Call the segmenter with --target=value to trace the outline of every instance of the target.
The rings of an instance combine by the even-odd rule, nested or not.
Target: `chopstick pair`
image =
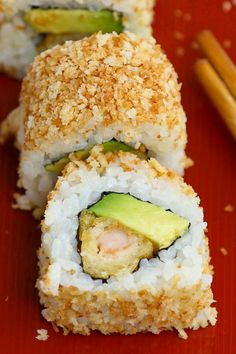
[[[236,141],[236,67],[230,58],[210,31],[203,31],[198,34],[197,41],[204,54],[206,55],[207,59],[199,59],[195,64],[194,69],[199,81],[203,87],[205,91],[220,114],[234,138]]]

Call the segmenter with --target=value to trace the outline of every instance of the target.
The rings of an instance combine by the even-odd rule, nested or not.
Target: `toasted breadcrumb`
[[[14,15],[14,13],[15,13],[17,9],[16,8],[15,1],[11,0],[0,0],[0,15]]]
[[[182,17],[183,14],[181,10],[180,9],[176,9],[174,12],[175,17],[179,17],[178,18]]]
[[[227,212],[233,212],[234,210],[234,206],[230,204],[228,204],[224,207],[224,211]]]
[[[186,340],[188,337],[188,336],[185,330],[181,329],[178,329],[178,334],[179,338]]]
[[[125,33],[118,35],[113,33],[104,35],[100,33],[76,42],[68,41],[63,45],[44,52],[36,58],[23,82],[21,96],[21,103],[25,113],[25,148],[29,150],[38,149],[48,153],[48,147],[62,139],[69,139],[82,131],[84,136],[91,134],[91,126],[95,130],[102,126],[111,128],[118,123],[126,126],[126,136],[133,134],[136,127],[145,124],[162,125],[166,124],[171,131],[182,123],[184,114],[180,102],[180,87],[177,81],[177,75],[161,49],[152,38],[144,40],[134,35]],[[163,113],[166,117],[163,122]],[[49,111],[54,113],[49,115]]]
[[[192,49],[197,50],[199,50],[199,44],[195,41],[194,40],[191,44]]]
[[[44,208],[37,208],[33,211],[33,215],[36,220],[40,220],[42,217],[44,213]]]
[[[184,40],[184,34],[182,32],[176,31],[173,33],[173,37],[177,40]]]
[[[175,52],[176,56],[181,57],[183,57],[185,53],[185,49],[182,47],[177,47]]]
[[[227,39],[223,41],[223,46],[227,49],[231,47],[232,43],[229,39]]]
[[[162,175],[166,174],[166,169],[160,165],[158,161],[155,159],[151,158],[150,161],[149,160],[151,166],[157,171],[158,175],[158,176],[162,176]]]
[[[222,4],[222,10],[225,12],[229,12],[232,8],[232,3],[229,1],[224,1]]]
[[[186,168],[190,168],[190,167],[194,166],[194,160],[192,160],[192,159],[187,157],[185,160],[185,164]]]
[[[89,335],[92,329],[96,329],[107,335],[107,334],[116,332],[124,334],[133,334],[144,331],[150,331],[157,334],[165,329],[169,329],[169,323],[175,323],[174,327],[178,330],[179,337],[185,340],[187,336],[185,330],[190,327],[196,330],[200,327],[206,327],[208,324],[215,325],[217,318],[217,313],[215,308],[211,306],[213,299],[211,289],[202,287],[202,282],[191,287],[183,288],[180,290],[174,285],[165,291],[158,291],[153,294],[147,290],[131,291],[129,294],[117,291],[112,292],[112,298],[116,300],[116,306],[109,300],[111,295],[104,291],[92,292],[80,291],[77,288],[61,286],[58,296],[48,295],[45,296],[40,288],[40,296],[45,307],[43,311],[43,315],[47,320],[57,324],[64,331],[64,335],[67,335],[69,331],[85,335]],[[75,320],[84,313],[88,320],[87,322],[79,322]],[[212,272],[211,267],[206,263],[205,274]],[[45,267],[41,274],[42,277],[45,271]],[[198,317],[201,311],[203,316]],[[80,303],[84,304],[83,309]],[[93,322],[93,326],[89,325]],[[168,328],[164,328],[167,324]]]
[[[183,15],[183,19],[186,21],[191,21],[192,17],[193,16],[189,13],[186,13]]]
[[[44,341],[48,340],[49,337],[48,332],[46,329],[37,329],[37,336],[35,338],[40,341]]]
[[[58,326],[54,323],[52,321],[52,326],[55,332],[58,333],[59,331],[59,330]]]
[[[228,251],[223,247],[222,248],[221,246],[220,251],[224,256],[228,255]]]
[[[114,151],[113,155],[113,163],[119,158],[119,163],[126,160],[126,159],[129,154],[129,162],[126,167],[133,169],[138,165],[142,166],[148,169],[150,174],[155,177],[156,175],[164,179],[171,178],[177,182],[175,183],[181,183],[181,189],[185,195],[189,195],[196,196],[196,194],[190,185],[183,183],[183,178],[178,176],[173,172],[169,171],[159,163],[156,159],[152,158],[148,161],[140,161],[136,156],[130,153],[119,152],[115,153]],[[67,165],[63,171],[62,176],[66,178],[76,169],[82,165],[86,165],[89,171],[94,166],[96,166],[97,173],[101,167],[105,169],[109,161],[109,154],[103,155],[102,151],[102,147],[98,145],[91,150],[90,157],[85,161],[75,160]],[[52,200],[55,196],[56,191],[60,188],[62,180],[58,179],[55,186],[55,190],[50,192],[48,196],[48,201]]]

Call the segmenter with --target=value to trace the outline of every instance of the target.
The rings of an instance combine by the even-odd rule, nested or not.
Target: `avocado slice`
[[[64,157],[51,164],[46,165],[45,168],[48,172],[60,173],[66,165],[67,164],[71,161],[70,160],[68,156]]]
[[[90,150],[86,149],[88,150],[80,150],[73,153],[74,156],[79,160],[84,160],[88,158],[90,154]]]
[[[67,164],[71,161],[68,153],[68,155],[52,163],[45,166],[45,168],[48,172],[52,172],[57,174],[59,175]],[[89,150],[81,150],[74,152],[74,157],[75,155],[78,160],[84,160],[88,157],[90,153]]]
[[[135,232],[144,236],[152,242],[156,251],[168,247],[189,228],[189,221],[159,206],[147,202],[141,201],[132,196],[125,194],[109,193],[111,194],[106,195],[98,202],[88,209],[92,213],[93,213],[98,217],[106,217],[111,218]]]
[[[128,152],[132,153],[136,155],[141,159],[147,159],[147,154],[144,152],[139,151],[141,150],[137,150],[124,143],[113,140],[101,144],[103,145],[103,147],[104,153],[121,151]]]
[[[40,39],[37,44],[37,49],[39,53],[46,50],[51,48],[59,44],[63,44],[67,41],[69,40],[76,41],[81,39],[85,37],[85,35],[80,33],[71,33],[51,34],[47,33],[47,34],[42,35]]]
[[[118,142],[114,140],[112,140],[102,144],[103,146],[104,153],[120,151],[130,152],[137,155],[140,159],[147,159],[147,154],[138,150],[136,150],[133,148],[121,142]],[[63,169],[66,165],[66,164],[70,162],[69,153],[68,155],[52,163],[45,166],[45,169],[49,172],[53,172],[59,174],[60,174]],[[84,160],[89,157],[90,153],[89,149],[85,150],[81,150],[74,152],[74,156],[79,160]]]
[[[122,21],[122,16],[113,12],[108,10],[92,11],[85,9],[46,9],[39,8],[30,10],[26,13],[24,19],[36,32],[41,33],[61,34],[62,33],[78,33],[89,34],[101,31],[106,33],[115,31],[118,33],[122,32],[123,28]]]

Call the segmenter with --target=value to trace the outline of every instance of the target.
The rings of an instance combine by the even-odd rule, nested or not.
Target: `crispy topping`
[[[224,256],[228,255],[228,251],[223,247],[222,248],[221,246],[220,251]]]
[[[174,12],[175,17],[179,18],[182,17],[183,13],[182,10],[178,9],[177,8]]]
[[[186,21],[191,21],[192,17],[193,16],[189,13],[186,13],[183,15],[183,19]]]
[[[185,36],[184,37],[184,33],[178,31],[174,31],[173,33],[173,37],[177,40],[182,40],[180,41],[184,40]]]
[[[195,41],[194,40],[191,44],[192,49],[195,50],[199,50],[199,44]]]
[[[232,9],[232,5],[230,1],[226,1],[222,2],[222,10],[227,13],[228,12]]]
[[[181,57],[183,57],[185,53],[185,49],[182,47],[177,47],[176,50],[176,56]]]
[[[177,76],[171,64],[153,38],[145,40],[133,35],[125,33],[119,35],[98,33],[88,38],[75,42],[67,42],[43,53],[35,59],[23,83],[21,99],[25,114],[25,144],[27,149],[41,149],[48,152],[48,144],[65,138],[70,139],[80,133],[86,138],[91,134],[91,130],[108,127],[115,124],[121,124],[121,131],[125,126],[125,134],[131,138],[134,134],[138,125],[149,124],[160,126],[169,131],[176,126],[183,126],[185,118],[180,101],[180,86],[177,82]]]
[[[16,9],[15,0],[0,0],[0,14],[3,13],[1,14],[8,15],[13,15],[16,11]]]
[[[37,329],[37,336],[35,338],[40,341],[47,341],[49,337],[48,332],[46,329]]]
[[[185,183],[182,177],[180,177],[173,172],[168,171],[167,169],[159,164],[156,159],[152,158],[148,161],[144,160],[140,160],[137,156],[131,153],[119,151],[120,152],[114,152],[111,157],[111,154],[104,155],[102,151],[102,146],[95,146],[91,151],[90,157],[85,161],[78,161],[74,160],[66,166],[62,173],[63,179],[67,179],[78,167],[82,165],[87,167],[88,169],[95,168],[99,174],[100,173],[103,172],[107,167],[109,163],[115,163],[122,167],[123,171],[137,170],[141,168],[146,169],[152,178],[156,177],[166,179],[171,179],[176,182],[176,185],[180,184],[181,191],[186,195],[196,197],[197,195],[194,191],[191,186]],[[60,188],[61,183],[62,179],[58,179],[58,181],[56,184],[56,190]],[[49,194],[48,201],[52,200],[55,191]]]
[[[234,211],[234,206],[230,204],[227,204],[224,208],[224,210],[225,212],[229,212],[230,213]]]
[[[224,48],[229,49],[232,45],[232,44],[231,40],[227,39],[223,41],[223,44]]]

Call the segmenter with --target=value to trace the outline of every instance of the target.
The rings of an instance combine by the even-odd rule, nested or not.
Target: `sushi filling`
[[[24,21],[38,34],[42,41],[39,41],[38,50],[41,51],[45,50],[57,44],[61,44],[68,40],[77,40],[82,38],[85,36],[101,31],[104,33],[110,33],[114,31],[118,33],[123,32],[122,16],[121,14],[108,10],[93,11],[88,9],[66,9],[52,8],[48,9],[44,8],[33,8],[24,14]]]
[[[92,148],[89,149],[76,151],[73,153],[65,156],[49,164],[45,165],[45,169],[49,172],[52,172],[57,174],[58,175],[62,172],[63,168],[71,161],[71,158],[75,158],[78,160],[83,160],[87,159],[90,155],[90,152]],[[104,154],[105,153],[121,151],[128,152],[132,153],[136,155],[141,159],[147,159],[146,147],[142,146],[138,149],[135,149],[121,142],[115,141],[116,140],[112,140],[102,144]]]
[[[88,211],[82,211],[80,218],[80,225],[79,236],[81,243],[81,255],[83,264],[83,268],[86,273],[90,274],[93,278],[106,279],[112,276],[135,271],[141,258],[151,258],[153,255],[153,247],[152,242],[127,228],[121,224],[110,218],[102,217],[97,217]]]
[[[184,218],[151,203],[141,201],[130,195],[115,193],[111,193],[106,195],[98,202],[88,209],[83,211],[80,215],[80,219],[79,238],[81,242],[81,253],[84,271],[95,278],[106,279],[112,276],[116,276],[127,273],[131,273],[136,270],[139,264],[140,260],[145,258],[150,259],[161,249],[169,247],[175,240],[186,232],[189,226],[189,222]]]

